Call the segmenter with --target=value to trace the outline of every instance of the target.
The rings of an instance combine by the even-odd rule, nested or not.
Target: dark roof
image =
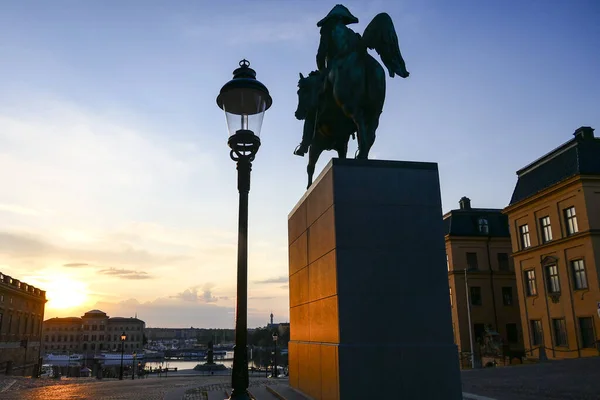
[[[593,137],[593,129],[588,127],[581,127],[574,133],[575,137],[517,172],[518,180],[510,201],[510,206],[538,193],[562,181],[577,175],[600,175],[600,138]]]
[[[143,323],[145,322],[137,318],[131,317],[111,317],[110,319],[109,317],[109,322],[138,322]]]
[[[468,208],[470,209],[458,209],[448,212],[444,217],[444,234],[454,236],[506,237],[510,237],[508,226],[508,220],[507,216],[502,214],[502,209]],[[488,233],[481,232],[479,228],[479,219],[482,218],[488,221]]]
[[[81,322],[82,320],[81,318],[77,317],[55,317],[44,321],[44,323],[63,322]]]

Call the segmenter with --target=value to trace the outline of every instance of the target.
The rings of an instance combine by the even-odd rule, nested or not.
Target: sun
[[[51,309],[60,309],[60,310],[78,307],[84,304],[87,299],[87,285],[79,281],[74,280],[69,277],[62,275],[49,277],[49,282],[45,284],[46,296],[48,300],[47,307]]]

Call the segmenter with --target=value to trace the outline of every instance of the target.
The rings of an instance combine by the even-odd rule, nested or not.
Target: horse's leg
[[[347,157],[347,153],[348,147],[349,135],[347,138],[339,141],[338,142],[336,146],[336,150],[338,154],[338,158],[342,159],[346,159]]]
[[[369,150],[372,144],[369,136],[370,132],[369,132],[367,124],[364,117],[361,113],[353,118],[357,127],[358,149],[357,159],[367,159],[368,157]]]
[[[378,127],[379,123],[379,115],[371,119],[366,125],[366,139],[367,143],[365,145],[365,158],[368,158],[369,153],[371,148],[375,141],[376,137],[376,131]]]
[[[307,191],[312,184],[315,167],[319,157],[323,150],[322,146],[314,141],[313,142],[310,147],[309,152],[308,163],[307,168],[308,180]]]

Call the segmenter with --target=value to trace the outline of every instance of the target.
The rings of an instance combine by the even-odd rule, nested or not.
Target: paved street
[[[600,357],[589,358],[549,362],[549,363],[465,371],[462,372],[463,392],[470,393],[493,398],[497,400],[551,400],[566,399],[579,400],[600,400]]]
[[[191,375],[162,378],[150,378],[131,381],[105,380],[100,381],[93,379],[52,381],[47,379],[35,380],[18,377],[0,377],[0,398],[6,400],[91,399],[122,400],[199,400],[212,399],[223,398],[230,387],[230,376],[205,376]],[[596,400],[600,399],[600,357],[582,359],[558,361],[540,364],[482,369],[462,372],[463,392],[487,397],[498,400]],[[273,400],[277,398],[264,388],[267,384],[288,398],[285,386],[287,382],[286,378],[276,381],[261,377],[251,378],[250,391],[260,400]]]

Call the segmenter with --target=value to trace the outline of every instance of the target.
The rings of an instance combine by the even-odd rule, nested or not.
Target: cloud
[[[206,283],[202,287],[199,285],[191,287],[173,296],[170,296],[170,298],[175,298],[190,302],[214,303],[221,299],[227,299],[227,297],[220,298],[213,295],[212,290],[214,285],[210,283]],[[203,288],[201,292],[199,292],[199,288]]]
[[[86,263],[67,263],[62,265],[64,266],[62,267],[73,268],[86,267],[90,265]]]
[[[137,265],[163,265],[189,259],[189,256],[177,255],[164,255],[154,254],[142,249],[139,249],[129,245],[120,245],[118,249],[69,248],[55,245],[48,242],[38,235],[33,235],[25,233],[5,232],[0,232],[0,254],[4,254],[16,258],[47,257],[53,257],[67,259],[84,259],[91,260],[100,265],[113,264],[126,265],[130,264]],[[70,267],[81,266],[83,263],[62,264]]]
[[[100,274],[108,275],[112,276],[116,276],[122,279],[140,280],[145,279],[149,279],[154,278],[145,271],[139,271],[123,269],[110,268],[108,269],[104,269],[99,271]]]
[[[254,281],[253,283],[258,284],[262,284],[281,283],[287,283],[289,280],[290,279],[286,276],[280,276],[278,277],[270,278],[263,280]]]
[[[37,216],[42,214],[44,212],[27,207],[19,205],[11,204],[0,204],[0,211],[1,211],[22,215],[33,216]]]

